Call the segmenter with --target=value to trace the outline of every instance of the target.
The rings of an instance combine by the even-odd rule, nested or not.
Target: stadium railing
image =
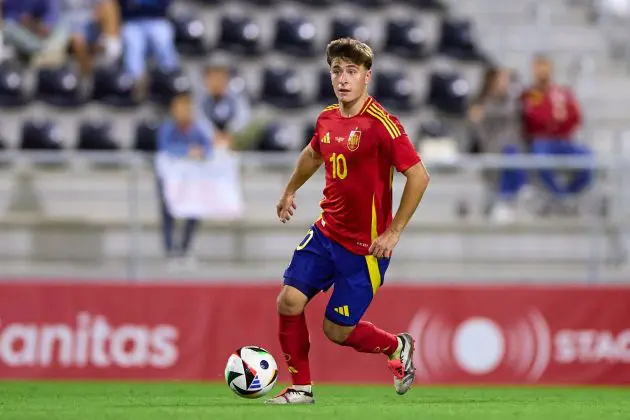
[[[396,257],[410,270],[426,267],[427,262],[447,266],[454,263],[516,264],[531,266],[579,265],[585,278],[590,281],[600,281],[607,265],[627,270],[626,240],[629,215],[628,188],[623,187],[630,181],[630,159],[620,153],[595,158],[514,156],[508,158],[498,155],[462,156],[445,159],[425,158],[425,163],[432,175],[432,181],[424,203],[405,234],[407,246]],[[151,157],[134,152],[81,153],[72,151],[38,152],[0,151],[0,239],[0,260],[22,264],[9,273],[25,275],[42,273],[30,270],[38,262],[56,262],[75,267],[110,267],[109,263],[118,262],[116,268],[101,274],[133,279],[142,277],[146,266],[161,260],[159,235],[160,225],[156,204],[155,185]],[[314,182],[302,197],[301,218],[280,229],[273,213],[277,194],[293,167],[297,155],[293,153],[270,154],[242,153],[240,159],[247,208],[244,217],[228,222],[205,222],[199,237],[200,259],[210,263],[229,262],[239,265],[284,260],[316,212],[321,193],[321,182]],[[590,202],[605,200],[607,212],[588,212],[582,217],[552,218],[528,217],[507,225],[497,224],[483,217],[461,218],[454,209],[465,200],[478,201],[483,189],[480,171],[500,168],[522,168],[532,171],[544,168],[564,169],[591,168],[599,174],[591,191]],[[550,252],[546,241],[558,243],[558,251]],[[210,244],[210,236],[219,243]],[[445,241],[441,247],[433,245]]]

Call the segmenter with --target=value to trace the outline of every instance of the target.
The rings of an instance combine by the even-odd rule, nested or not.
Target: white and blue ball
[[[272,389],[276,382],[278,377],[278,370],[276,361],[270,353],[264,349],[256,346],[244,346],[235,351],[229,358],[225,370],[225,378],[228,385],[232,391],[241,397],[251,399],[259,398],[265,395]]]

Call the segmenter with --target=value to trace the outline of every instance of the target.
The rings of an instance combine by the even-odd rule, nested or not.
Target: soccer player
[[[333,87],[339,102],[324,109],[318,117],[314,135],[299,157],[296,167],[277,205],[278,218],[284,223],[290,220],[296,208],[295,197],[299,188],[324,164],[327,177],[321,215],[298,246],[284,275],[284,284],[278,299],[279,325],[279,340],[292,377],[292,386],[266,402],[272,404],[314,404],[308,356],[310,344],[304,310],[309,301],[318,293],[335,286],[326,310],[323,329],[326,336],[335,343],[366,353],[383,353],[394,376],[394,388],[401,395],[409,390],[415,377],[413,362],[414,343],[410,334],[391,334],[361,319],[382,283],[394,248],[417,207],[428,184],[429,176],[398,119],[390,114],[366,92],[372,73],[373,52],[369,46],[354,39],[342,38],[329,43],[326,51]],[[394,168],[406,176],[406,183],[398,211],[392,220],[392,184]]]

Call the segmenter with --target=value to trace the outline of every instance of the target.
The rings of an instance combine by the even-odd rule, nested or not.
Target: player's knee
[[[277,305],[278,313],[284,315],[298,315],[302,313],[308,301],[307,297],[296,289],[292,287],[285,286],[277,297]]]
[[[324,319],[323,326],[323,331],[327,338],[331,341],[337,344],[343,345],[352,332],[355,327],[350,327],[338,325],[327,319]]]

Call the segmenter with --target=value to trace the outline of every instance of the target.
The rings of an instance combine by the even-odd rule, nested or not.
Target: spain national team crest
[[[358,149],[360,144],[361,135],[361,131],[356,130],[352,130],[354,131],[351,131],[347,142],[347,146],[350,151],[354,151]]]

